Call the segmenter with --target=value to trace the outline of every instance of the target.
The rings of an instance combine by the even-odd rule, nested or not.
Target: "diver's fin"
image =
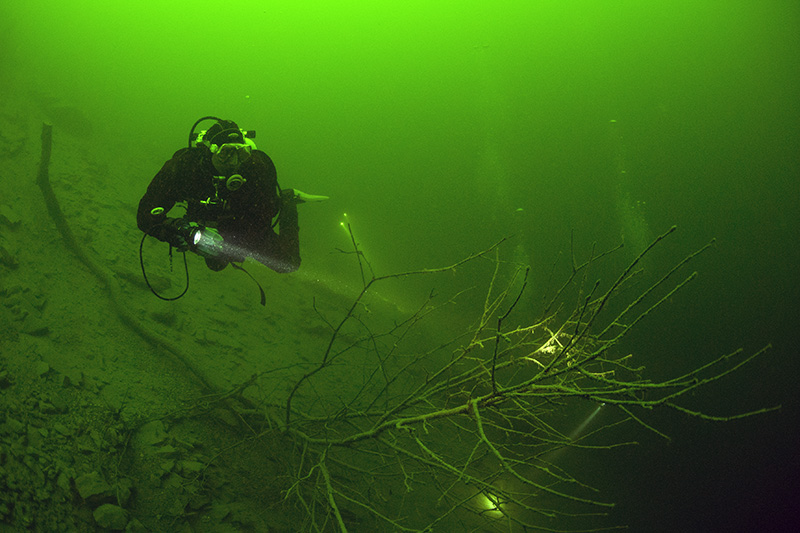
[[[324,201],[330,198],[327,196],[317,195],[313,195],[305,193],[297,189],[291,189],[293,192],[293,197],[295,202],[299,204],[304,203],[315,202],[319,202]]]

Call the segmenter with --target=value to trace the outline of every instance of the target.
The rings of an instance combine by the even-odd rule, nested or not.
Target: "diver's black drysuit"
[[[178,150],[155,176],[139,204],[137,219],[138,226],[143,232],[174,245],[177,232],[176,227],[185,222],[180,219],[167,218],[167,214],[176,202],[186,201],[187,205],[185,220],[216,229],[224,239],[222,255],[206,259],[209,268],[220,270],[230,262],[241,262],[249,255],[279,273],[288,273],[298,269],[301,261],[299,251],[299,232],[297,208],[292,189],[280,193],[275,166],[267,154],[253,149],[251,156],[238,167],[237,171],[246,181],[235,191],[227,189],[225,180],[217,180],[210,150],[204,144],[195,147]],[[277,215],[279,231],[274,230],[273,220]]]

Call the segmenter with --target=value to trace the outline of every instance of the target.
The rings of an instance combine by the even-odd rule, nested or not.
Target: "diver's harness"
[[[204,207],[203,212],[208,215],[216,215],[212,219],[228,210],[228,201],[220,194],[223,189],[235,193],[247,180],[239,174],[234,174],[229,177],[223,176],[213,176],[214,196],[198,202]],[[199,250],[201,255],[209,257],[207,253],[216,247],[221,246],[221,238],[214,228],[210,233],[202,231],[208,226],[194,223],[189,223],[189,238],[187,243],[191,251]],[[146,232],[141,240],[139,252],[140,264],[145,282],[153,294],[160,299],[167,301],[176,301],[188,293],[189,283],[188,263],[186,257],[186,250],[182,250],[186,280],[184,289],[177,297],[164,297],[154,289],[147,276],[143,258],[143,243],[150,232]],[[202,142],[205,130],[195,135],[195,130],[198,124],[205,120],[214,120],[221,122],[220,118],[212,116],[199,118],[192,126],[189,137],[189,148],[195,147]],[[230,262],[231,267],[247,274],[258,286],[260,293],[260,302],[262,306],[266,306],[266,298],[264,290],[258,281],[238,263]],[[244,139],[254,148],[255,131],[249,131],[241,130]],[[163,208],[157,207],[150,212],[154,215],[159,215],[165,212]],[[172,243],[169,247],[170,271],[173,265]],[[154,226],[151,230],[165,224]],[[277,222],[277,217],[273,227]]]

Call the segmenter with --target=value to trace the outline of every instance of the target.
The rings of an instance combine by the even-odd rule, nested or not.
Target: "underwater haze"
[[[377,275],[448,266],[501,240],[500,258],[531,267],[523,312],[538,310],[555,274],[570,274],[572,251],[579,262],[624,242],[624,247],[593,273],[607,282],[673,224],[678,229],[643,267],[664,270],[713,239],[716,243],[688,267],[700,275],[631,338],[646,367],[660,377],[679,375],[737,347],[751,352],[772,343],[769,353],[692,397],[696,407],[723,416],[779,405],[780,411],[721,424],[670,413],[654,414],[653,421],[672,441],[626,432],[641,445],[573,462],[616,508],[591,527],[628,525],[630,531],[788,531],[800,467],[797,453],[800,296],[800,4],[791,0],[516,0],[161,2],[29,1],[0,6],[0,184],[0,290],[8,303],[17,294],[37,294],[40,328],[25,326],[16,307],[4,303],[0,325],[17,334],[0,336],[0,371],[21,376],[0,394],[20,394],[25,364],[48,379],[77,370],[100,384],[83,392],[126,406],[152,378],[153,400],[141,408],[145,418],[170,401],[198,395],[178,366],[160,365],[155,349],[123,355],[133,336],[116,323],[97,283],[63,246],[35,186],[42,121],[53,124],[52,184],[76,235],[102,266],[122,281],[140,278],[137,202],[162,164],[187,143],[190,127],[200,116],[216,115],[257,131],[255,143],[275,161],[280,185],[331,197],[325,202],[300,206],[301,271],[284,277],[255,264],[250,271],[268,293],[267,309],[258,307],[255,283],[231,269],[211,274],[192,256],[190,293],[179,303],[160,302],[141,286],[123,291],[131,311],[180,343],[201,340],[191,324],[214,324],[196,351],[223,347],[239,328],[263,328],[276,358],[259,353],[258,372],[289,363],[323,327],[311,326],[312,302],[333,306],[358,293],[361,280],[349,232]],[[415,309],[431,290],[446,293],[482,285],[484,269],[465,267],[464,278],[421,276],[388,283],[381,298],[399,310]],[[249,379],[252,362],[230,363],[262,348],[244,336],[226,355],[208,356],[211,374],[228,376],[232,385]],[[445,323],[462,328],[472,323],[485,295],[478,289],[461,294]],[[166,252],[150,241],[144,248],[148,260],[166,267]],[[568,420],[570,428],[607,414],[589,409]],[[22,527],[18,514],[0,508],[0,522]],[[144,492],[125,509],[156,508]],[[21,402],[2,406],[7,418],[21,418]],[[166,291],[180,292],[181,276],[176,274]],[[292,531],[294,526],[269,523],[269,531]]]

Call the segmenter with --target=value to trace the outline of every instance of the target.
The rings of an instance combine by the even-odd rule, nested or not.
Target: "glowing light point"
[[[482,513],[486,513],[490,516],[495,517],[499,517],[503,515],[503,511],[502,510],[503,504],[500,498],[494,495],[487,493],[482,493],[478,495],[480,508]]]

